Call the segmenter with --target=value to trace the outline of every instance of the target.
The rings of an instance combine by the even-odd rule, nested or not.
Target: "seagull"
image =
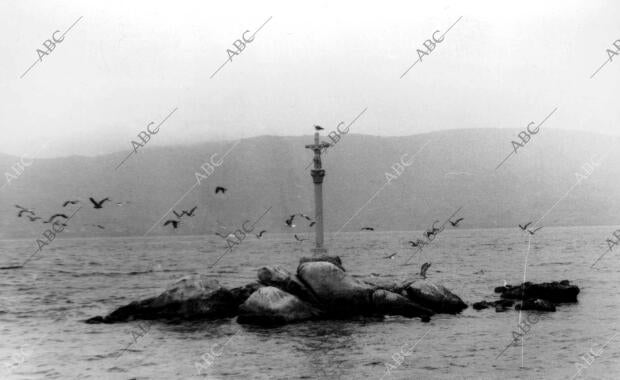
[[[409,244],[413,247],[418,247],[421,242],[419,240],[415,242],[411,241],[408,241]]]
[[[89,224],[89,226],[93,226],[97,227],[101,229],[105,229],[105,227],[101,225],[97,224]]]
[[[184,211],[181,211],[181,213],[177,213],[176,210],[173,210],[174,215],[178,218],[180,219],[184,214]]]
[[[324,128],[318,125],[314,125],[315,130],[317,131],[324,130]]]
[[[315,225],[316,223],[317,222],[313,221],[309,224],[309,227],[311,227]]]
[[[295,234],[294,235],[295,239],[301,242],[302,241],[307,240],[309,239],[303,239],[297,236],[299,235]]]
[[[522,226],[521,224],[517,225],[524,231],[526,231],[527,227],[533,222],[528,222],[528,223]]]
[[[217,232],[215,232],[216,235],[223,238],[223,239],[227,239],[231,237],[233,238],[237,238],[236,237],[233,233],[230,233],[226,235],[222,235],[221,233]]]
[[[457,227],[458,225],[464,218],[461,218],[457,219],[457,220],[453,222],[454,221],[450,220],[449,221],[453,227]]]
[[[365,227],[361,228],[361,231],[374,231],[374,228],[372,227]]]
[[[94,199],[91,197],[89,197],[89,199],[92,203],[95,209],[100,209],[102,208],[105,201],[109,201],[110,199],[107,197],[103,199],[99,202],[98,202]]]
[[[540,230],[540,229],[544,227],[541,227],[543,226],[539,227],[536,229],[532,231],[533,230],[527,230],[527,232],[528,232],[532,235],[534,235],[536,231]]]
[[[76,204],[80,202],[79,200],[68,200],[63,203],[63,207],[65,207],[70,204],[72,204],[70,205]]]
[[[69,218],[64,214],[62,214],[58,213],[51,216],[47,221],[43,221],[43,223],[51,223],[55,218],[60,217],[67,219]]]
[[[393,259],[397,254],[397,252],[394,253],[383,258],[386,259]]]
[[[165,226],[169,224],[172,224],[173,228],[176,229],[177,229],[180,222],[176,220],[168,220],[164,223],[164,227]]]
[[[185,210],[182,210],[182,214],[184,214],[190,217],[193,217],[194,215],[195,210],[196,212],[197,206],[194,206],[189,212]]]
[[[506,280],[504,278],[503,282],[504,280],[504,285],[502,286],[507,287],[508,284]]]
[[[421,267],[420,274],[425,280],[426,278],[426,273],[429,268],[431,265],[431,263],[425,262]]]
[[[433,231],[426,231],[425,234],[428,239],[430,239],[430,236],[434,236],[435,234],[435,232]]]
[[[34,216],[26,215],[29,219],[32,223],[33,222],[39,219],[43,219],[39,216]]]
[[[215,194],[218,194],[220,192],[225,193],[227,190],[228,189],[220,186],[217,186],[215,190]]]
[[[295,224],[293,224],[294,218],[296,215],[297,214],[292,214],[285,222],[289,227],[294,228],[295,226]]]
[[[34,214],[34,211],[32,209],[28,209],[22,206],[15,204],[14,206],[17,208],[26,212],[29,212]]]
[[[262,238],[263,234],[268,231],[264,230],[263,230],[258,233],[260,234],[256,234],[256,236],[258,239]]]
[[[23,209],[19,211],[17,215],[19,217],[23,217],[21,216],[25,213],[31,213],[34,217],[35,213],[33,211],[29,210],[27,210]],[[27,216],[29,216],[28,214]]]

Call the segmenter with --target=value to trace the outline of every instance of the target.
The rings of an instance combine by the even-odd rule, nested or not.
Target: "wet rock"
[[[528,299],[523,301],[514,308],[517,310],[532,310],[543,311],[556,312],[556,306],[552,303],[546,300],[540,299]]]
[[[496,312],[501,312],[505,311],[514,304],[514,301],[507,299],[502,299],[494,301],[482,301],[474,303],[472,306],[475,310],[481,310],[493,307],[496,309]]]
[[[294,295],[304,301],[314,304],[318,304],[318,301],[312,290],[308,288],[305,284],[300,281],[297,275],[291,273],[279,266],[272,267],[263,267],[258,270],[258,279],[261,284],[268,286],[274,286],[291,294]]]
[[[495,305],[494,304],[493,302],[484,301],[480,301],[473,304],[472,307],[476,310],[481,310],[486,309]]]
[[[243,286],[229,289],[232,295],[235,300],[235,304],[238,306],[245,302],[249,296],[257,290],[264,285],[254,282],[253,283],[247,284]]]
[[[187,320],[200,319],[213,319],[231,317],[235,315],[237,311],[238,301],[230,290],[223,287],[215,280],[202,275],[184,277],[170,286],[159,296],[133,302],[117,309],[105,317],[96,317],[89,319],[85,323],[107,323],[124,322],[134,320],[175,319]]]
[[[428,280],[419,280],[408,285],[403,291],[410,300],[437,313],[447,313],[454,314],[460,312],[468,306],[459,297],[443,286],[432,282]]]
[[[508,288],[501,293],[501,298],[518,299],[542,299],[550,301],[554,303],[566,303],[577,302],[577,296],[581,290],[577,286],[571,285],[566,279],[561,282],[556,282],[535,284],[530,282],[526,282],[518,286]]]
[[[339,268],[343,271],[345,271],[344,266],[343,268],[342,262],[339,256],[335,256],[323,255],[322,256],[310,257],[303,257],[301,258],[299,263],[300,265],[307,262],[328,262],[333,264]]]
[[[288,323],[297,322],[313,319],[320,316],[321,312],[317,309],[293,295],[275,287],[267,286],[259,289],[250,296],[239,308],[239,315],[237,320],[239,323],[265,325],[276,325]]]
[[[371,297],[375,289],[371,286],[350,276],[337,266],[329,262],[319,261],[321,262],[305,262],[300,264],[297,271],[299,279],[309,288],[313,291],[321,305],[321,308],[332,314],[344,315],[361,314],[372,312],[372,302]]]
[[[430,316],[434,314],[432,311],[419,305],[400,295],[383,289],[373,291],[372,298],[376,313],[384,315],[399,315],[411,318],[414,317],[420,317],[424,321],[430,321]]]

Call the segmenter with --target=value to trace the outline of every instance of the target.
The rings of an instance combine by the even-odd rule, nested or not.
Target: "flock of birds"
[[[17,214],[17,218],[26,218],[31,222],[35,222],[40,219],[45,224],[59,224],[64,227],[68,225],[65,223],[70,217],[63,213],[56,213],[46,218],[39,215],[32,209],[15,204],[15,207],[19,210]],[[112,200],[108,197],[101,199],[103,200],[98,201],[91,197],[88,198],[91,204],[94,209],[102,209],[105,202]],[[63,208],[72,205],[80,204],[81,200],[68,200],[62,203]],[[104,226],[97,224],[86,224],[89,226],[95,226],[101,229],[105,228]],[[130,202],[117,202],[116,205],[121,206]]]
[[[185,216],[189,217],[193,217],[195,214],[195,212],[199,206],[195,206],[189,210],[182,210],[178,213],[176,210],[172,210],[173,214],[175,215],[177,219],[170,219],[166,220],[163,224],[164,227],[170,225],[171,225],[173,229],[177,229],[181,223],[181,218]],[[225,194],[228,189],[224,187],[220,186],[216,186],[215,191],[216,195],[220,193]]]

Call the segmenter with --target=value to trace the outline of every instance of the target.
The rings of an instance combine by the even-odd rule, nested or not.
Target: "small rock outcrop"
[[[398,315],[411,318],[416,317],[420,317],[422,321],[426,322],[430,321],[430,317],[433,315],[433,311],[423,307],[398,294],[382,289],[376,289],[372,295],[372,301],[374,305],[375,312],[382,315]]]
[[[554,303],[572,303],[577,302],[577,296],[581,290],[577,286],[573,285],[572,286],[568,280],[564,280],[560,282],[554,281],[555,282],[537,284],[529,282],[526,282],[518,286],[511,286],[496,288],[501,294],[501,298],[518,299],[524,300],[531,299],[540,299],[547,300]]]
[[[442,285],[434,283],[428,280],[418,280],[409,284],[401,290],[401,294],[405,295],[412,301],[437,313],[443,313],[456,314],[467,308],[467,304],[464,303],[461,298],[456,295]]]
[[[276,325],[304,321],[316,318],[322,313],[317,309],[293,295],[273,286],[267,286],[259,289],[252,294],[239,308],[239,315],[237,321],[242,324],[245,323],[263,325]]]
[[[529,299],[523,301],[515,306],[515,310],[534,310],[541,311],[556,312],[556,306],[548,300],[538,299]]]

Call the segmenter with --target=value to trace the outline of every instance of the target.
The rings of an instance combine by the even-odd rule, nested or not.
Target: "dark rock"
[[[260,283],[269,286],[274,286],[301,299],[302,300],[314,304],[318,304],[319,302],[311,289],[308,288],[296,275],[291,273],[279,266],[273,267],[263,267],[258,270],[258,279]]]
[[[399,315],[411,318],[414,317],[420,317],[425,321],[430,320],[430,316],[434,314],[432,311],[419,305],[400,295],[383,289],[378,289],[373,292],[372,299],[376,312],[383,315]]]
[[[570,285],[570,284],[569,280],[563,280],[559,282],[561,283],[559,284],[564,285]]]
[[[566,282],[564,283],[557,282],[534,284],[530,282],[526,282],[518,286],[509,288],[502,292],[501,297],[503,298],[516,299],[535,299],[537,298],[547,300],[555,303],[570,302],[577,302],[577,296],[580,292],[579,288]]]
[[[506,291],[507,289],[507,287],[503,286],[498,287],[494,288],[494,292],[497,293],[502,293]]]
[[[332,314],[346,315],[359,314],[366,314],[372,311],[373,306],[371,298],[375,289],[369,285],[348,275],[337,266],[329,262],[320,261],[318,262],[305,262],[299,265],[297,274],[300,280],[309,288],[313,291],[320,303],[322,309]]]
[[[477,302],[472,305],[475,310],[479,310],[486,309],[491,307],[495,307],[496,312],[500,312],[505,311],[514,304],[514,300],[504,299],[493,301],[483,301]]]
[[[555,312],[556,308],[554,304],[546,300],[540,299],[528,299],[523,301],[514,308],[517,310],[529,310],[546,311]]]
[[[454,314],[460,312],[468,306],[459,297],[443,286],[432,282],[428,280],[419,280],[410,284],[403,290],[409,299],[416,303],[434,311],[436,313],[447,313]]]
[[[247,284],[243,286],[230,289],[232,295],[235,300],[235,304],[238,306],[245,302],[250,295],[264,285],[254,282],[253,283]]]
[[[320,311],[309,304],[301,300],[295,296],[275,287],[267,286],[259,289],[250,296],[239,308],[238,322],[244,324],[273,325],[277,325],[308,320],[316,318],[322,315]]]
[[[302,257],[300,260],[299,265],[309,262],[327,262],[331,263],[335,265],[343,271],[346,271],[343,266],[341,260],[339,256],[335,256],[323,255],[322,256],[312,257]]]
[[[492,306],[494,306],[494,303],[492,302],[485,301],[481,301],[473,304],[472,307],[476,310],[481,310],[486,309]]]
[[[222,287],[218,282],[203,275],[185,277],[168,287],[166,291],[158,296],[139,301],[135,301],[121,307],[104,317],[96,317],[89,319],[86,323],[111,323],[135,320],[174,319],[190,320],[195,319],[213,319],[231,317],[237,313],[238,300],[229,290]]]

